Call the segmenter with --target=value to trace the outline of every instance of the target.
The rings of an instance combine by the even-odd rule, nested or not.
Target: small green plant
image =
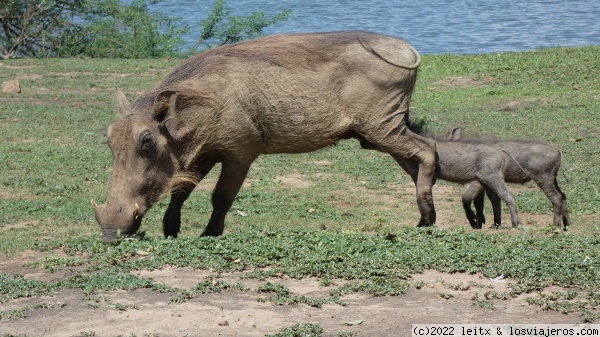
[[[444,299],[450,299],[454,297],[452,294],[444,292],[437,292],[436,294],[440,297]]]
[[[323,333],[323,329],[317,324],[305,323],[307,324],[295,324],[289,327],[284,327],[278,332],[274,334],[267,334],[266,337],[319,337]]]
[[[46,256],[43,261],[39,261],[25,264],[25,266],[33,268],[43,267],[50,272],[54,272],[61,267],[68,267],[84,265],[85,261],[81,259],[69,258],[65,258],[53,256]]]
[[[427,283],[421,280],[419,280],[414,282],[413,281],[412,285],[415,289],[419,289],[423,288],[426,284]]]
[[[358,336],[358,333],[356,332],[342,332],[338,334],[337,337],[353,337]]]
[[[9,319],[14,318],[27,318],[27,312],[31,310],[61,308],[67,305],[63,303],[47,304],[49,303],[39,303],[39,304],[27,306],[21,309],[13,309],[2,311],[0,311],[0,321]]]
[[[275,293],[280,296],[289,295],[290,292],[288,288],[283,285],[269,282],[257,288],[257,292],[262,293]]]
[[[342,285],[335,289],[330,290],[330,294],[333,296],[342,296],[349,293],[362,291],[366,291],[375,296],[394,296],[406,293],[408,286],[408,282],[401,280],[393,280],[382,278],[375,278],[371,280],[360,282],[350,282]]]
[[[335,285],[334,281],[333,280],[324,278],[319,281],[320,285],[326,287],[330,286]]]
[[[291,295],[289,289],[283,285],[269,282],[256,289],[258,293],[274,293],[273,297],[259,299],[259,301],[264,302],[268,301],[273,303],[273,305],[279,305],[306,304],[310,306],[319,308],[328,303],[333,303],[343,305],[346,303],[341,302],[337,296],[334,296],[330,298],[321,298],[323,299],[312,298],[302,295]]]
[[[495,309],[493,301],[485,300],[475,300],[473,303],[474,306],[477,306],[486,309],[490,310],[494,310]]]
[[[126,311],[128,308],[128,306],[121,303],[111,303],[113,304],[109,304],[108,307],[113,309],[117,311]]]
[[[239,291],[247,291],[250,289],[242,283],[236,283],[232,284],[219,280],[206,280],[208,281],[199,282],[197,285],[190,289],[182,290],[181,295],[175,296],[171,298],[170,303],[181,303],[193,298],[199,294],[212,293],[217,293],[223,290],[228,289]]]
[[[10,310],[0,311],[0,321],[9,319],[14,318],[23,318],[27,317],[26,313],[28,309],[8,309]]]
[[[586,309],[582,311],[580,316],[581,316],[583,322],[586,323],[590,323],[600,320],[600,312],[590,312],[590,311]]]
[[[6,302],[12,299],[42,295],[48,295],[54,290],[55,286],[52,284],[25,278],[21,275],[0,274],[0,303]]]
[[[346,304],[337,297],[334,296],[329,298],[313,298],[302,295],[283,295],[277,294],[269,298],[258,299],[261,302],[272,302],[276,306],[290,305],[297,304],[305,304],[312,307],[319,308],[326,304],[336,304],[344,306]]]

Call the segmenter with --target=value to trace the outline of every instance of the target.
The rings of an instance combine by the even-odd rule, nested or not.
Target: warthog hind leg
[[[395,137],[388,137],[383,140],[374,143],[376,147],[391,155],[399,164],[411,177],[415,183],[417,203],[421,216],[418,227],[434,225],[436,218],[436,214],[432,194],[432,187],[435,181],[436,154],[434,141],[417,135],[409,131],[403,134],[395,134]]]
[[[550,177],[546,176],[535,180],[536,184],[540,187],[546,196],[551,202],[553,206],[554,210],[554,215],[553,222],[556,227],[561,227],[561,220],[565,230],[570,224],[569,214],[568,210],[566,196],[559,187],[557,182],[556,177]]]
[[[494,226],[500,226],[502,221],[501,215],[502,213],[501,203],[501,199],[498,194],[493,191],[489,189],[485,189],[485,193],[488,197],[491,203],[493,212],[494,222]]]
[[[212,196],[213,211],[208,224],[202,236],[219,236],[223,233],[225,224],[224,223],[226,214],[230,209],[236,196],[240,189],[245,179],[251,164],[253,160],[245,161],[236,161],[236,159],[222,162],[222,170]]]

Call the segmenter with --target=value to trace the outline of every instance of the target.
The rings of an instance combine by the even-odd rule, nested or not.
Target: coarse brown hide
[[[102,205],[94,205],[105,243],[135,233],[145,212],[165,194],[171,192],[170,203],[163,219],[164,236],[176,237],[180,230],[181,207],[196,185],[218,162],[223,167],[212,196],[213,212],[203,235],[217,236],[223,233],[225,216],[244,180],[252,162],[261,154],[310,152],[331,145],[342,139],[357,138],[388,153],[397,160],[404,158],[414,161],[420,168],[416,178],[417,202],[422,217],[418,225],[429,225],[435,223],[435,211],[431,194],[435,164],[435,141],[414,134],[406,128],[410,100],[421,59],[417,51],[407,43],[396,38],[365,32],[348,32],[277,35],[212,49],[185,61],[171,72],[163,81],[130,104],[119,94],[120,118],[109,128],[108,141],[113,154],[113,173],[107,202]]]
[[[473,138],[468,140],[469,142],[486,144],[505,150],[513,160],[508,161],[504,171],[504,182],[523,184],[532,180],[536,183],[553,205],[554,212],[553,223],[558,228],[562,226],[565,231],[570,224],[569,215],[566,196],[558,186],[557,177],[562,161],[562,153],[559,148],[532,140],[524,141],[512,140],[504,141]],[[463,206],[468,220],[473,228],[481,228],[485,222],[484,209],[484,190],[492,204],[495,225],[501,225],[501,207],[499,197],[492,191],[486,190],[476,180],[469,183],[462,197]],[[451,136],[452,140],[462,139],[460,129],[456,129]],[[475,206],[476,214],[470,209],[473,202]]]

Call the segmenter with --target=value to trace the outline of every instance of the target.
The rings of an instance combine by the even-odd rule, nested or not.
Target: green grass
[[[564,295],[534,298],[530,302],[552,310],[580,312],[584,320],[593,321],[599,317],[592,308],[599,305],[600,255],[598,238],[600,234],[600,125],[600,45],[580,48],[553,48],[529,52],[475,55],[424,55],[411,108],[412,116],[426,118],[434,132],[461,125],[467,133],[493,135],[503,139],[538,139],[560,147],[564,155],[559,184],[568,197],[573,225],[568,233],[558,233],[548,227],[511,231],[475,233],[464,227],[453,229],[414,229],[418,215],[414,197],[400,187],[412,184],[410,179],[389,156],[373,151],[362,151],[356,141],[347,141],[311,154],[261,156],[253,166],[248,177],[249,185],[241,190],[227,219],[226,235],[221,238],[198,238],[211,214],[210,191],[195,192],[184,206],[181,238],[175,241],[162,239],[161,220],[169,200],[163,200],[148,212],[142,226],[146,238],[127,241],[116,247],[102,245],[89,199],[105,200],[111,173],[111,155],[105,140],[106,128],[116,117],[115,87],[121,87],[131,99],[166,75],[180,60],[101,60],[92,59],[2,60],[0,82],[20,77],[22,94],[1,94],[0,98],[0,259],[17,258],[26,250],[61,250],[67,253],[87,252],[89,259],[51,256],[28,267],[42,267],[50,272],[64,268],[76,268],[81,272],[56,283],[26,282],[17,275],[0,274],[1,301],[50,293],[58,289],[77,288],[88,294],[114,289],[148,288],[173,293],[173,302],[184,301],[200,293],[228,289],[243,291],[243,286],[220,281],[183,290],[164,287],[149,279],[131,275],[128,271],[172,265],[211,269],[216,272],[249,271],[247,276],[261,279],[278,272],[297,278],[316,276],[324,285],[339,277],[350,282],[335,289],[326,300],[294,297],[277,285],[265,286],[266,299],[274,303],[339,304],[339,296],[349,292],[366,291],[376,296],[400,295],[409,287],[408,276],[426,269],[469,273],[480,272],[493,278],[501,274],[519,281],[510,294],[481,293],[473,304],[491,308],[494,301],[554,285],[577,288],[577,298]],[[552,206],[539,190],[527,190],[517,195],[519,211],[543,215],[551,223]],[[307,188],[290,188],[276,179],[282,176],[293,176],[312,184]],[[456,214],[461,214],[460,198],[434,199],[451,204]],[[206,179],[216,179],[220,168],[216,167]],[[509,101],[521,102],[516,108],[505,108]],[[139,255],[138,251],[148,252],[152,259]],[[444,225],[444,215],[437,216],[439,224]],[[3,314],[16,315],[26,311]]]
[[[0,274],[0,303],[14,299],[52,293],[60,289],[80,289],[87,296],[113,290],[151,289],[155,291],[173,293],[172,303],[184,302],[200,294],[225,290],[236,291],[249,290],[242,284],[230,284],[220,279],[220,275],[235,272],[249,272],[245,277],[261,279],[283,275],[298,279],[314,277],[324,280],[342,280],[349,281],[331,288],[328,298],[313,298],[291,294],[285,286],[267,281],[256,290],[269,296],[263,300],[278,305],[303,304],[318,308],[327,303],[345,305],[341,297],[350,293],[364,291],[376,296],[397,296],[405,293],[410,286],[408,280],[411,275],[430,269],[451,273],[481,273],[487,277],[502,275],[518,281],[509,292],[500,294],[490,290],[477,295],[473,300],[475,305],[491,308],[494,300],[509,299],[521,294],[535,292],[552,285],[575,289],[573,293],[534,298],[528,301],[548,309],[584,313],[600,306],[600,261],[598,249],[600,238],[558,234],[548,237],[532,237],[526,234],[501,233],[489,234],[462,229],[407,228],[394,235],[372,235],[321,230],[283,228],[271,230],[253,227],[248,227],[241,230],[231,231],[219,238],[188,237],[175,240],[158,238],[129,239],[116,246],[104,245],[94,237],[84,237],[63,241],[58,247],[50,243],[43,249],[62,249],[67,255],[86,256],[86,261],[62,259],[64,268],[71,268],[73,260],[80,269],[74,275],[52,282],[32,281],[16,275]],[[212,270],[214,276],[189,289],[172,288],[154,282],[151,278],[136,276],[134,271],[161,269],[169,266]]]

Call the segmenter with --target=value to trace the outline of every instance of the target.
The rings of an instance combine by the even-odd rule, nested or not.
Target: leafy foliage
[[[53,304],[43,303],[44,302],[34,305],[27,306],[23,308],[19,309],[12,309],[0,311],[0,321],[5,320],[12,318],[23,318],[27,317],[27,312],[31,310],[61,308],[67,306],[63,303],[59,303]]]
[[[259,36],[264,28],[274,24],[279,21],[286,19],[291,15],[291,11],[287,10],[280,13],[272,18],[268,18],[265,12],[253,12],[250,16],[246,17],[232,15],[230,11],[225,9],[226,0],[216,0],[208,17],[200,22],[201,34],[196,45],[187,52],[192,53],[196,52],[199,46],[211,47],[211,42],[218,45],[222,45],[239,42],[246,39],[250,39]]]
[[[34,282],[16,282],[23,279],[6,275],[2,288],[10,292],[9,298],[18,298],[62,288],[77,288],[88,294],[119,289],[129,290],[143,288],[175,293],[171,303],[184,302],[200,294],[225,290],[242,291],[249,290],[242,284],[230,284],[217,278],[220,273],[249,271],[267,267],[275,274],[300,279],[308,277],[323,279],[340,279],[348,281],[330,290],[328,298],[314,298],[292,294],[288,288],[278,283],[267,282],[256,290],[260,293],[273,293],[272,297],[260,299],[277,305],[304,304],[318,308],[327,303],[345,305],[340,297],[350,293],[364,291],[376,296],[397,296],[405,293],[409,287],[408,276],[429,269],[452,273],[456,272],[479,273],[492,277],[502,274],[517,281],[510,292],[500,294],[491,290],[480,290],[473,299],[474,305],[492,309],[496,300],[508,299],[552,285],[580,288],[582,293],[558,293],[531,298],[528,302],[552,310],[583,313],[600,304],[600,297],[596,294],[600,286],[600,263],[596,250],[600,239],[560,235],[534,238],[516,234],[491,234],[431,228],[407,228],[394,235],[371,236],[367,235],[298,229],[263,230],[255,228],[248,228],[216,238],[148,239],[129,239],[116,246],[101,245],[96,237],[69,240],[61,244],[65,251],[90,256],[81,273],[54,283]],[[169,288],[156,283],[151,279],[133,275],[133,271],[145,269],[159,269],[167,266],[182,266],[211,270],[217,274],[189,289]],[[461,285],[446,285],[450,288],[460,289]]]
[[[5,58],[13,56],[48,57],[65,57],[78,56],[124,58],[157,57],[172,55],[175,47],[181,42],[180,35],[186,31],[173,26],[177,19],[170,18],[162,13],[150,14],[149,5],[154,2],[150,0],[135,0],[127,4],[122,4],[117,0],[84,1],[75,0],[25,1],[5,0],[0,13],[3,24],[0,30],[0,50]]]
[[[43,282],[24,278],[22,275],[0,274],[0,303],[6,302],[12,299],[42,295],[50,294],[55,288],[53,285]]]
[[[179,55],[183,35],[188,34],[192,31],[188,28],[176,27],[181,18],[167,16],[164,12],[150,12],[150,6],[162,0],[135,0],[123,3],[118,0],[85,1],[81,0],[54,0],[34,1],[0,0],[0,58],[8,58],[21,56],[40,57],[69,57],[78,56],[112,58],[152,58]],[[196,52],[201,43],[208,47],[208,40],[221,44],[233,43],[260,35],[264,28],[288,17],[291,12],[285,11],[269,19],[264,12],[255,12],[246,17],[232,15],[225,9],[225,0],[217,0],[208,17],[200,23],[201,33],[198,44],[185,54]]]
[[[45,55],[47,51],[55,46],[61,45],[70,38],[65,35],[71,35],[71,31],[78,28],[67,19],[74,8],[83,6],[84,0],[59,0],[48,2],[43,1],[39,4],[35,1],[3,0],[0,3],[0,22],[2,23],[0,31],[0,56],[6,58],[18,55],[32,56],[37,55]]]
[[[182,28],[176,28],[175,23],[180,19],[169,17],[162,12],[150,13],[149,6],[157,1],[151,0],[135,0],[128,4],[123,5],[119,0],[100,0],[102,1],[87,2],[80,16],[84,23],[76,37],[86,37],[79,49],[67,50],[68,56],[82,55],[92,57],[129,58],[150,58],[170,56],[175,56],[175,48],[181,44],[181,35],[188,31]]]

